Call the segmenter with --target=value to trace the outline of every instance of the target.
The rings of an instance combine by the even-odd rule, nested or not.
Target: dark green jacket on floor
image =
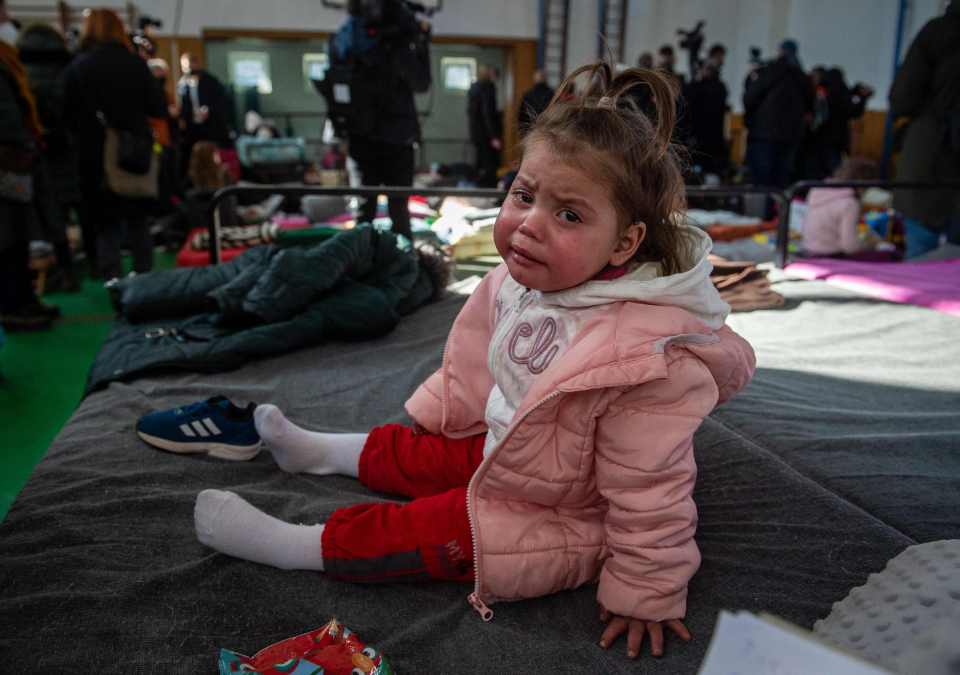
[[[960,0],[954,0],[944,16],[929,21],[920,31],[908,51],[889,93],[890,115],[911,117],[897,167],[897,180],[906,181],[960,180],[960,153],[950,150],[946,141],[946,111],[960,104]],[[917,219],[931,229],[941,230],[949,217],[960,217],[960,190],[940,191],[896,191],[894,206],[908,217]]]
[[[346,231],[310,248],[255,247],[228,263],[218,266],[160,271],[123,280],[119,289],[122,314],[90,369],[86,388],[88,393],[115,380],[128,380],[146,372],[171,369],[211,372],[233,369],[254,359],[278,354],[329,340],[358,340],[378,337],[391,331],[402,316],[438,296],[445,282],[430,258],[412,249],[407,240],[367,227]]]

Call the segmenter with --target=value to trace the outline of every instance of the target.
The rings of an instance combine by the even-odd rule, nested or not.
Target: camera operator
[[[805,128],[813,109],[814,93],[810,82],[799,63],[797,42],[786,39],[780,46],[778,58],[767,64],[758,63],[745,82],[743,98],[746,125],[748,130],[747,160],[754,184],[775,187],[786,187]],[[758,55],[751,49],[752,62],[759,62]]]
[[[706,22],[700,20],[692,30],[677,29],[677,34],[682,38],[680,42],[680,47],[688,53],[689,74],[692,81],[697,76],[701,63],[699,53],[704,40],[703,28]]]
[[[338,135],[348,137],[348,152],[358,166],[363,186],[413,186],[414,144],[419,141],[420,129],[413,93],[426,91],[430,87],[429,23],[417,19],[415,11],[423,9],[402,0],[354,0],[349,5],[350,17],[332,38],[330,47],[331,67],[318,88],[327,101],[329,114]],[[406,197],[392,197],[387,200],[393,231],[410,237],[411,231]],[[372,222],[376,214],[377,200],[371,197],[364,204],[360,213],[363,221]]]

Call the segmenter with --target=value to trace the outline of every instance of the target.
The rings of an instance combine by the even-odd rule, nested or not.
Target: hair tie
[[[600,109],[604,108],[613,109],[615,107],[613,98],[609,96],[602,96],[597,103],[597,108]]]

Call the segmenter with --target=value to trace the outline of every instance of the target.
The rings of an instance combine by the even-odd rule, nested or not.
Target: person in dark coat
[[[203,69],[197,56],[185,52],[181,57],[181,70],[183,74],[177,85],[177,105],[179,109],[182,127],[181,146],[181,178],[185,176],[194,144],[200,141],[210,141],[222,148],[228,148],[232,146],[230,123],[230,102],[223,84],[213,75]]]
[[[709,51],[707,60],[701,65],[699,73],[684,90],[690,137],[691,162],[701,166],[704,173],[723,175],[728,167],[728,150],[725,132],[726,114],[729,108],[727,101],[728,91],[720,76],[726,50],[722,45],[714,45]]]
[[[497,171],[500,165],[500,153],[502,149],[502,121],[498,112],[496,86],[493,80],[494,67],[482,64],[478,70],[478,79],[471,86],[468,92],[467,111],[470,136],[476,150],[476,161],[477,181],[479,187],[495,187],[497,182]]]
[[[57,308],[39,303],[34,291],[29,266],[29,247],[28,218],[32,204],[12,197],[4,192],[0,192],[0,320],[7,331],[37,330],[48,329],[59,312]],[[35,169],[36,151],[42,140],[43,132],[26,73],[14,47],[4,41],[0,41],[0,174],[22,176],[28,175]]]
[[[518,112],[518,127],[521,138],[525,135],[536,119],[548,106],[555,94],[554,89],[547,84],[543,71],[538,69],[533,76],[534,84],[522,97]]]
[[[821,132],[826,144],[831,150],[830,165],[830,173],[837,169],[842,161],[842,156],[850,152],[850,123],[863,116],[869,99],[875,91],[866,84],[858,83],[851,88],[846,82],[844,71],[837,66],[826,70],[824,82],[827,91],[829,114]]]
[[[814,116],[801,146],[797,172],[800,178],[821,180],[832,175],[837,170],[850,149],[850,122],[863,116],[867,102],[874,90],[868,86],[859,82],[852,88],[847,85],[843,71],[837,67],[832,68],[816,67],[811,72],[811,84],[815,92]]]
[[[676,58],[675,51],[672,46],[668,44],[664,44],[659,49],[657,53],[657,61],[656,68],[671,77],[676,83],[678,87],[682,90],[685,83],[684,77],[675,70],[676,64]]]
[[[73,256],[67,239],[66,228],[69,209],[79,204],[81,198],[76,154],[64,117],[64,80],[62,76],[72,59],[62,35],[52,27],[44,24],[33,24],[20,33],[17,45],[37,104],[40,121],[44,129],[43,147],[35,178],[37,233],[35,238],[47,240],[54,246],[58,268],[53,278],[60,280],[59,289],[70,291],[79,291],[80,284],[73,268]],[[48,287],[59,286],[48,279]]]
[[[135,53],[119,17],[112,10],[94,9],[86,16],[81,41],[81,53],[65,72],[65,103],[78,153],[83,198],[80,218],[84,239],[96,239],[96,262],[91,268],[107,279],[121,276],[121,247],[125,236],[134,258],[134,271],[148,272],[152,266],[152,244],[141,201],[120,196],[109,191],[104,185],[104,127],[99,114],[111,128],[132,132],[139,136],[153,136],[147,117],[165,117],[166,105],[145,62]]]
[[[798,60],[796,42],[787,39],[781,44],[779,56],[775,61],[762,66],[750,73],[745,83],[743,98],[746,125],[748,130],[747,161],[754,184],[781,188],[787,186],[806,125],[813,109],[814,91]]]
[[[421,132],[414,94],[427,92],[432,82],[430,67],[430,23],[416,15],[403,3],[385,3],[383,21],[372,24],[362,17],[351,15],[332,38],[330,51],[332,67],[349,67],[356,79],[351,87],[353,109],[347,122],[348,153],[357,166],[363,186],[412,187],[416,162],[414,146],[420,139]],[[388,207],[392,231],[410,238],[412,234],[407,198],[388,197]],[[377,199],[369,198],[361,205],[360,220],[371,223],[376,216]]]
[[[951,117],[956,125],[960,114],[960,2],[953,0],[943,16],[931,20],[919,32],[911,45],[889,92],[889,114],[895,117],[908,117],[909,121],[902,151],[897,166],[897,179],[903,181],[960,180],[960,149],[949,142],[948,130]],[[939,191],[895,191],[893,206],[906,217],[906,257],[915,257],[936,248],[943,233],[950,243],[960,244],[960,190],[955,189]]]

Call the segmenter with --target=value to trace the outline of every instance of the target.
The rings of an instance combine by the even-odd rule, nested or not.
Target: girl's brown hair
[[[207,141],[200,141],[193,146],[189,162],[188,176],[193,186],[198,189],[203,190],[215,191],[227,185],[229,181],[226,169],[222,164],[219,158],[217,147],[214,143]]]
[[[14,47],[0,40],[0,69],[6,69],[15,86],[15,93],[19,99],[19,105],[24,118],[24,124],[38,142],[42,139],[43,129],[39,117],[35,98],[30,87],[26,71],[20,59],[18,50]],[[0,72],[0,78],[4,74]]]
[[[601,62],[576,69],[561,84],[549,106],[537,119],[522,143],[521,150],[543,141],[563,159],[578,167],[588,161],[606,181],[623,232],[633,223],[643,222],[647,232],[634,258],[639,261],[660,262],[664,276],[684,270],[686,240],[675,220],[675,214],[686,209],[685,189],[679,156],[671,140],[675,124],[678,87],[673,80],[653,70],[631,68],[615,75],[609,63]],[[587,85],[579,92],[576,88],[576,79],[587,75]]]
[[[84,50],[100,45],[110,43],[120,44],[133,53],[133,47],[123,23],[119,16],[113,10],[102,8],[84,10],[84,22],[81,35],[80,48]]]

